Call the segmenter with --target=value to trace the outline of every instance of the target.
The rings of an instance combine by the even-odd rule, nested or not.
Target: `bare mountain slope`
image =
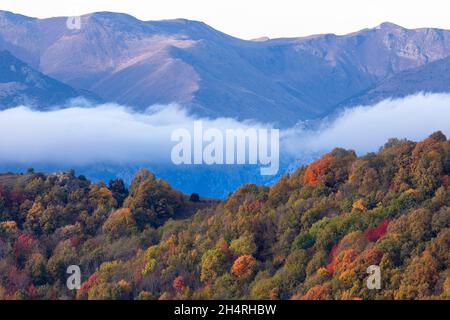
[[[21,105],[25,105],[44,109],[56,106],[61,106],[70,99],[82,96],[96,101],[98,98],[91,94],[82,90],[77,90],[52,78],[46,76],[30,67],[22,61],[16,58],[7,51],[0,51],[0,110]]]
[[[81,17],[81,30],[68,30],[65,17],[40,20],[0,11],[0,48],[6,49],[44,73],[78,88],[92,91],[108,101],[115,101],[142,110],[155,103],[179,102],[198,115],[277,122],[283,125],[291,125],[302,119],[316,118],[333,111],[336,105],[403,71],[422,66],[450,55],[450,31],[436,29],[421,29],[411,30],[389,23],[343,36],[328,34],[300,38],[246,41],[231,37],[199,22],[180,19],[163,21],[140,21],[128,15],[106,12],[89,14]]]
[[[388,98],[400,98],[420,92],[427,93],[441,93],[450,92],[450,57],[430,63],[417,68],[405,70],[385,80],[373,87],[341,103],[341,106],[369,105],[374,104]]]

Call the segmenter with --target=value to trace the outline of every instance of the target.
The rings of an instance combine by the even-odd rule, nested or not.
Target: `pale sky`
[[[376,0],[271,0],[132,0],[0,0],[0,9],[36,17],[71,16],[98,11],[111,11],[128,13],[142,20],[155,20],[179,18],[184,18],[202,21],[221,31],[240,38],[249,39],[263,36],[276,37],[291,37],[322,33],[330,33],[343,34],[359,30],[368,27],[374,27],[385,21],[390,21],[408,28],[425,27],[433,27],[450,29],[450,0]]]

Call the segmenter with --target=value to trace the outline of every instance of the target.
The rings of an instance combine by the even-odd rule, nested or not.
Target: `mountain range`
[[[339,107],[357,104],[366,104],[388,97],[405,95],[422,91],[449,92],[448,73],[440,72],[444,66],[448,69],[450,52],[450,31],[430,28],[409,29],[390,23],[384,23],[376,27],[341,36],[329,34],[295,38],[244,40],[227,35],[201,22],[186,20],[141,21],[129,15],[109,12],[99,12],[82,16],[79,30],[67,28],[67,17],[40,19],[0,11],[0,50],[7,50],[30,67],[71,87],[61,87],[61,91],[82,90],[80,96],[91,92],[106,101],[115,102],[143,111],[153,104],[179,103],[195,115],[214,118],[231,117],[241,120],[250,119],[290,126],[302,120],[316,119],[334,112]],[[14,101],[14,91],[7,101]]]
[[[416,68],[406,70],[399,73],[382,81],[375,86],[366,90],[340,104],[341,106],[370,105],[389,98],[400,98],[417,93],[419,91],[430,93],[439,93],[450,92],[450,57],[435,61]]]
[[[95,95],[82,90],[78,90],[38,72],[22,61],[16,58],[7,51],[0,51],[0,110],[21,105],[33,106],[43,110],[59,104],[63,104],[68,100],[83,96],[95,101],[99,101]]]

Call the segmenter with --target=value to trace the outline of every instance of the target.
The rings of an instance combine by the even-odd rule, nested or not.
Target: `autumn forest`
[[[145,169],[139,170],[129,186],[121,180],[94,183],[73,172],[43,174],[30,169],[24,174],[0,173],[0,299],[329,299],[450,299],[450,193],[449,186],[450,164],[450,141],[439,131],[420,142],[391,139],[377,152],[358,157],[352,150],[335,149],[312,163],[284,176],[271,187],[245,184],[222,201],[183,194]],[[83,273],[79,290],[69,290],[66,285],[68,265],[78,265]],[[373,290],[366,286],[367,268],[373,264],[381,269],[381,289]]]

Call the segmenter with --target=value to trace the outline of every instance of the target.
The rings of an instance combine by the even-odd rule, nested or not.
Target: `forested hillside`
[[[92,183],[73,173],[45,174],[30,172],[20,175],[0,174],[0,299],[241,299],[450,299],[450,196],[449,185],[450,163],[450,141],[438,131],[422,142],[391,139],[379,152],[359,157],[352,151],[336,149],[314,162],[281,179],[271,187],[244,185],[221,202],[183,195],[145,170],[138,172],[128,189],[120,180],[103,183]],[[71,292],[66,286],[68,265],[80,265],[82,272],[82,287]],[[371,264],[381,267],[381,290],[370,290],[366,288],[367,269]]]

